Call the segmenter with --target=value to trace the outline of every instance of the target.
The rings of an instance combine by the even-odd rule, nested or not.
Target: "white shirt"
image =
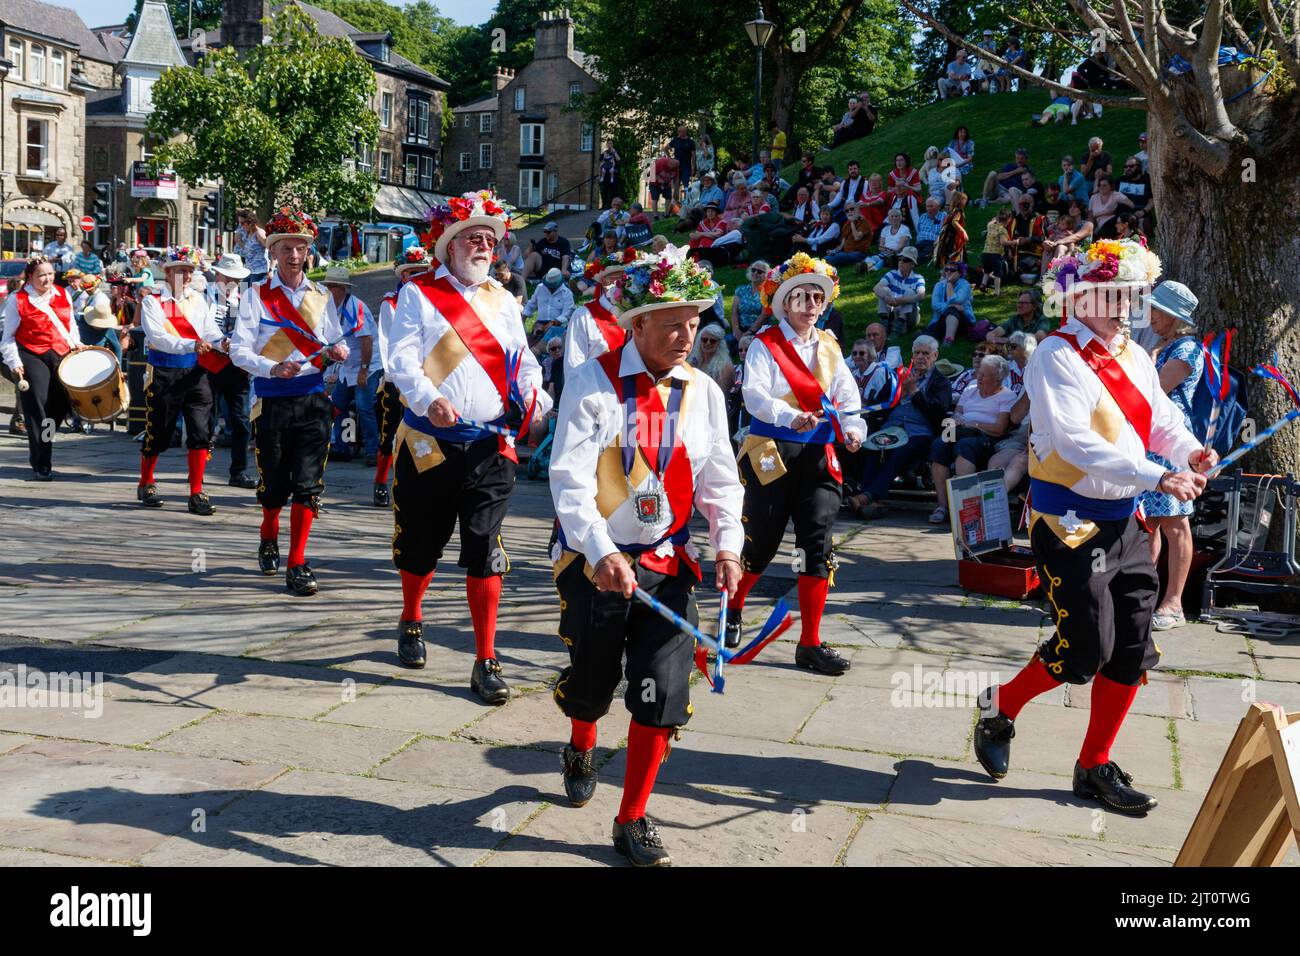
[[[866,179],[860,175],[856,179],[845,178],[841,183],[835,195],[827,205],[833,209],[838,209],[843,205],[847,198],[858,202],[865,193]]]
[[[992,396],[984,396],[980,394],[978,381],[972,380],[964,391],[957,404],[957,411],[961,416],[964,423],[971,426],[980,425],[996,425],[1001,414],[1010,412],[1019,396],[1009,388],[1001,387]]]
[[[175,300],[170,287],[164,286],[160,295],[143,295],[140,311],[141,326],[145,335],[145,342],[148,349],[175,355],[183,355],[195,352],[197,340],[186,338],[167,329],[168,322],[161,302]],[[213,320],[212,312],[201,294],[187,287],[178,303],[199,338],[214,345],[218,345],[224,337],[220,329]]]
[[[553,293],[544,282],[539,284],[523,309],[523,315],[530,316],[536,314],[539,326],[554,322],[564,326],[574,308],[573,294],[566,284],[561,284]]]
[[[898,227],[894,228],[887,224],[882,227],[879,239],[879,244],[882,248],[887,249],[894,253],[898,253],[910,243],[911,233],[907,226],[900,223]]]
[[[566,375],[585,362],[609,351],[607,342],[585,304],[574,310],[566,331],[564,346],[564,358]],[[612,313],[614,307],[602,290],[599,304]]]
[[[396,297],[400,291],[400,287],[390,295],[385,295],[381,301],[376,326],[376,347],[386,378],[389,367],[388,346],[395,309]]]
[[[207,296],[210,319],[225,335],[230,334],[238,317],[241,294],[238,283],[231,283],[227,290],[222,289],[219,282],[214,282],[209,285]]]
[[[792,390],[762,338],[757,336],[748,349],[744,365],[742,393],[746,408],[752,417],[779,427],[789,427],[801,411],[783,400]],[[862,441],[868,431],[858,412],[861,407],[861,396],[852,374],[836,347],[833,336],[812,328],[807,342],[801,342],[786,319],[782,319],[778,327],[810,370],[816,370],[821,339],[825,334],[825,347],[833,352],[834,371],[828,395],[840,411],[844,431]]]
[[[439,398],[446,398],[461,416],[472,421],[489,422],[506,414],[495,384],[472,354],[465,356],[437,387],[424,371],[423,362],[445,334],[456,334],[447,319],[438,311],[416,282],[408,282],[400,291],[391,324],[387,350],[387,379],[395,384],[411,410],[417,415],[426,416],[430,405]],[[542,371],[527,342],[517,301],[494,278],[470,287],[462,283],[442,264],[432,278],[444,278],[471,304],[483,286],[493,291],[498,311],[483,322],[507,353],[521,352],[518,386],[526,404],[536,393],[537,404],[534,417],[547,415],[554,402],[542,388]]]
[[[1089,498],[1113,500],[1132,497],[1140,491],[1155,489],[1167,469],[1147,459],[1142,443],[1132,425],[1126,422],[1117,441],[1112,444],[1091,428],[1090,422],[1104,386],[1098,375],[1088,367],[1068,342],[1056,336],[1047,336],[1034,352],[1025,372],[1025,388],[1030,397],[1034,424],[1030,442],[1036,457],[1042,462],[1052,452],[1085,474],[1070,489]],[[1130,343],[1133,369],[1129,376],[1138,390],[1150,400],[1152,413],[1150,449],[1184,469],[1190,454],[1202,446],[1185,426],[1183,416],[1162,389],[1152,360],[1147,353]],[[1076,319],[1071,319],[1061,330],[1076,336],[1082,349],[1096,336]],[[1118,335],[1108,346],[1111,353],[1118,354],[1124,338]]]
[[[0,354],[8,368],[16,370],[22,367],[15,336],[22,320],[18,307],[18,289],[5,298],[3,308],[3,334],[0,340]],[[70,328],[65,328],[57,316],[51,304],[51,298],[58,287],[54,285],[44,296],[37,296],[31,285],[26,283],[21,289],[28,294],[31,305],[41,310],[54,327],[56,335],[62,334],[72,348],[81,346],[78,324],[75,320],[75,314],[70,319]]]
[[[325,298],[326,310],[314,335],[323,346],[340,338],[341,332],[336,308],[328,292],[303,276],[299,287],[291,289],[283,281],[278,270],[273,276],[250,287],[240,303],[239,316],[231,338],[230,357],[238,367],[256,377],[269,378],[277,362],[260,354],[262,350],[280,329],[276,326],[262,323],[265,318],[269,324],[271,317],[261,300],[260,289],[268,281],[272,289],[281,288],[295,308],[299,308],[307,291],[315,291]],[[297,377],[320,374],[318,369],[306,361],[306,356],[296,348],[286,358],[301,364]]]
[[[356,295],[350,293],[339,313],[340,326],[345,335],[344,341],[349,349],[348,358],[340,365],[339,376],[341,381],[349,385],[356,384],[361,365],[361,344],[359,340],[363,338],[371,339],[371,359],[366,371],[371,372],[380,368],[382,364],[380,350],[376,344],[376,322],[373,313]],[[353,333],[358,316],[362,326]]]
[[[649,527],[638,520],[632,500],[622,501],[606,520],[597,508],[597,462],[605,449],[620,442],[625,428],[625,410],[600,362],[586,362],[566,382],[559,409],[548,480],[556,513],[569,547],[583,554],[593,569],[603,557],[620,551],[620,546],[648,545],[664,537],[675,520],[666,510],[659,523]],[[710,377],[680,364],[667,374],[686,383],[676,433],[685,447],[694,479],[694,506],[709,523],[709,541],[715,550],[740,553],[745,538],[741,521],[744,497],[729,436],[725,401],[722,391]],[[619,372],[621,376],[649,374],[634,344],[629,342],[623,349]]]

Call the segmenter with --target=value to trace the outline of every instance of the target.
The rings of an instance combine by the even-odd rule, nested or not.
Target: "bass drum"
[[[93,423],[109,422],[123,415],[130,405],[129,391],[115,353],[104,347],[90,347],[66,356],[58,365],[58,378],[68,394],[72,408],[83,421]]]

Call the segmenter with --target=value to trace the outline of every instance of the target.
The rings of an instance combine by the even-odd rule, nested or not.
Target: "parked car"
[[[0,260],[0,307],[2,307],[8,294],[9,280],[21,278],[29,260],[25,258],[20,258]]]

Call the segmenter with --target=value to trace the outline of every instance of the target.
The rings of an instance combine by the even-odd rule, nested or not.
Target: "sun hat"
[[[689,306],[701,311],[712,306],[720,288],[719,284],[688,255],[688,248],[669,245],[660,253],[643,255],[627,265],[616,280],[608,295],[621,328],[630,329],[634,317],[653,311]]]
[[[267,222],[265,229],[267,234],[265,248],[269,250],[279,241],[287,239],[301,239],[309,243],[315,240],[318,233],[318,229],[312,217],[301,210],[284,206]]]
[[[200,263],[200,252],[192,247],[186,245],[169,247],[162,256],[162,267],[165,271],[173,268],[184,267],[197,268]]]
[[[213,267],[213,271],[225,277],[237,280],[241,280],[248,277],[251,273],[244,264],[241,256],[234,253],[224,253],[217,261]]]
[[[490,228],[499,242],[510,228],[510,217],[508,209],[493,191],[485,189],[450,198],[447,203],[430,208],[426,214],[427,229],[421,236],[421,241],[439,263],[447,261],[449,241],[463,230],[477,226],[484,226]]]
[[[399,278],[410,272],[423,272],[431,268],[433,264],[427,249],[420,245],[412,245],[394,260],[394,270]]]
[[[824,291],[827,309],[837,296],[839,289],[838,273],[834,267],[824,260],[799,252],[784,263],[770,270],[759,291],[761,300],[767,311],[777,319],[785,318],[785,301],[791,291],[800,285],[811,284],[819,286]]]
[[[352,287],[351,272],[346,266],[331,265],[326,270],[322,283],[326,285],[336,285],[348,287]]]

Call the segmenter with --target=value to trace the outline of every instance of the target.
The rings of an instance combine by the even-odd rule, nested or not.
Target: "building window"
[[[14,65],[12,69],[12,74],[14,78],[21,79],[23,75],[24,45],[21,40],[11,38],[9,41],[9,59]]]
[[[493,144],[489,143],[482,143],[479,147],[479,165],[480,169],[490,169],[493,164]]]
[[[373,172],[374,164],[374,153],[373,148],[367,145],[363,145],[358,148],[356,163],[357,170],[368,175]]]
[[[520,156],[542,156],[544,152],[544,132],[545,128],[543,124],[522,124],[521,128],[520,151]]]
[[[209,229],[203,220],[204,211],[208,208],[206,203],[199,202],[191,204],[191,244],[206,251],[212,251],[209,246]]]
[[[425,190],[432,190],[433,186],[433,179],[434,161],[431,156],[422,156],[420,159],[420,167],[419,188]]]
[[[130,111],[136,113],[147,113],[152,111],[152,89],[155,82],[154,78],[135,77],[130,79],[131,100]]]
[[[464,114],[463,119],[463,127],[467,129],[471,127],[471,116],[468,114]]]
[[[387,182],[391,180],[392,166],[392,156],[391,152],[386,150],[379,153],[379,179],[383,182]]]
[[[63,51],[59,50],[52,50],[50,58],[50,87],[57,89],[63,89],[65,85],[65,55]]]
[[[514,95],[514,110],[521,111],[525,109],[526,98],[525,87],[521,86],[516,88]]]
[[[141,160],[147,162],[153,158],[154,152],[154,145],[152,142],[152,137],[146,133],[141,140]]]
[[[421,144],[429,144],[429,115],[430,105],[429,100],[411,97],[408,101],[408,120],[407,141]]]
[[[30,56],[28,65],[27,80],[34,85],[45,85],[45,47],[33,43],[30,48]]]
[[[459,155],[458,171],[463,173],[471,171],[471,154],[468,152],[461,152]]]
[[[585,152],[593,152],[594,132],[593,124],[588,123],[583,123],[581,129],[581,140],[580,151]]]
[[[558,190],[558,172],[552,171],[547,173],[546,200],[550,201],[554,199]]]
[[[494,114],[490,113],[484,113],[479,116],[480,122],[480,133],[489,133],[493,132],[493,128]]]
[[[384,129],[390,129],[392,124],[393,100],[393,96],[391,92],[386,91],[381,93],[381,124]]]
[[[413,187],[417,185],[419,160],[417,156],[408,154],[405,158],[405,177],[404,181],[406,186]]]
[[[524,208],[533,208],[541,205],[542,177],[542,170],[526,169],[519,172],[519,207]]]
[[[49,121],[29,118],[26,122],[26,140],[25,171],[26,175],[46,177],[49,171]]]
[[[574,82],[569,85],[569,103],[570,107],[574,107],[580,104],[582,96],[582,87],[580,82]]]

